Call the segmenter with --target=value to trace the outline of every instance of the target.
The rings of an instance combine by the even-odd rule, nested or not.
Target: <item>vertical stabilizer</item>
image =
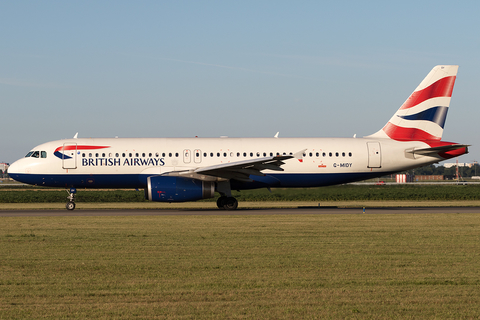
[[[381,130],[367,138],[388,138],[400,141],[412,141],[441,140],[445,123],[458,68],[456,65],[441,65],[433,68],[430,72],[410,96]]]

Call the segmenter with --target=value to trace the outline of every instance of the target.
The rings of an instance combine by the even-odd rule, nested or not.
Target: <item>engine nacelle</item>
[[[201,200],[199,199],[213,198],[215,190],[215,183],[210,181],[203,181],[195,179],[170,176],[152,176],[147,178],[146,198],[151,201],[164,202],[183,202]]]

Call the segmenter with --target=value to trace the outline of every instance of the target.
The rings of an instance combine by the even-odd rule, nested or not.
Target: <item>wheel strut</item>
[[[67,191],[69,194],[70,195],[66,198],[69,200],[66,204],[66,209],[69,210],[74,210],[75,208],[75,203],[76,189],[74,188],[70,188],[69,192],[67,189]]]

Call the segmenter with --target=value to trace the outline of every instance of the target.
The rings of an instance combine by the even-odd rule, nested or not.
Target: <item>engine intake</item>
[[[151,201],[164,202],[183,202],[201,200],[199,199],[213,198],[215,190],[215,183],[210,181],[203,181],[195,179],[169,176],[152,176],[147,178],[146,198]]]

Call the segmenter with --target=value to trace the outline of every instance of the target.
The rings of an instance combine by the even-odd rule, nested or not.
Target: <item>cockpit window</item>
[[[43,158],[47,158],[47,152],[45,151],[30,151],[25,157]]]

